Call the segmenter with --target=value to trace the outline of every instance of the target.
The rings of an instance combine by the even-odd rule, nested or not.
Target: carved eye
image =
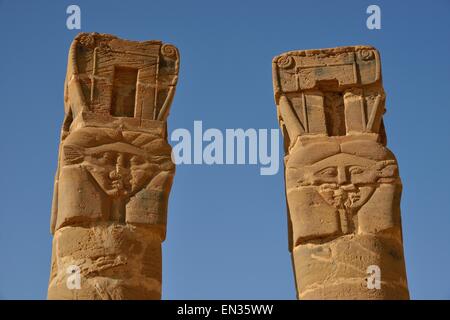
[[[360,167],[351,167],[349,170],[349,172],[353,175],[362,174],[364,171],[364,169]]]
[[[334,167],[330,167],[323,169],[315,174],[323,177],[333,177],[337,176],[337,169]]]
[[[144,159],[140,157],[136,156],[132,156],[130,160],[131,165],[140,165],[144,163]]]
[[[114,155],[110,152],[107,152],[103,153],[103,155],[101,155],[102,158],[107,161],[112,161],[114,157]]]

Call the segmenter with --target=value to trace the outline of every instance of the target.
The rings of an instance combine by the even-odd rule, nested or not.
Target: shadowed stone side
[[[380,58],[377,50],[369,46],[355,46],[330,49],[293,51],[282,54],[273,59],[273,82],[278,118],[285,142],[285,181],[289,229],[289,246],[292,256],[296,281],[298,299],[409,299],[403,249],[400,209],[401,185],[396,158],[386,147],[386,136],[382,117],[385,111],[385,96],[382,84]],[[376,275],[368,272],[374,265],[381,271]],[[377,276],[378,286],[372,286],[373,276]]]
[[[55,179],[51,221],[51,231],[53,235],[52,265],[48,291],[48,299],[161,299],[161,243],[165,240],[168,199],[176,168],[171,159],[171,148],[167,141],[167,118],[178,78],[179,62],[178,50],[173,46],[157,41],[138,42],[123,40],[111,35],[91,33],[80,33],[70,46],[64,97],[65,113],[59,150],[58,167]],[[80,273],[80,286],[76,289],[70,282],[74,268]]]

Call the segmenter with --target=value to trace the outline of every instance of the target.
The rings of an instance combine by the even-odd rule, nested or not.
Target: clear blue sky
[[[402,204],[404,242],[409,285],[412,299],[450,299],[450,190],[450,108],[448,94],[450,90],[450,1],[231,1],[38,1],[0,0],[0,90],[1,94],[0,159],[1,174],[0,185],[0,299],[45,299],[49,274],[51,246],[49,226],[53,179],[57,163],[57,150],[63,114],[63,90],[68,48],[77,31],[66,29],[66,9],[69,4],[79,4],[82,12],[82,31],[109,33],[132,40],[158,39],[175,44],[182,54],[179,84],[169,120],[169,131],[179,128],[192,129],[194,120],[202,120],[204,128],[278,128],[272,90],[271,57],[288,50],[331,47],[343,45],[371,44],[381,51],[385,91],[387,95],[387,112],[385,116],[389,146],[397,156],[404,185]],[[168,236],[163,246],[163,299],[225,298],[272,299],[295,299],[295,291],[287,242],[285,198],[282,170],[275,176],[260,176],[257,165],[231,166],[183,165],[178,167],[169,205]],[[382,9],[382,30],[366,29],[366,7],[377,3]]]

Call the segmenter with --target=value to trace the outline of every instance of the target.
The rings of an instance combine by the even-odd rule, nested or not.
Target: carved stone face
[[[58,228],[73,222],[102,221],[113,221],[158,224],[165,223],[168,197],[175,167],[171,160],[171,147],[163,137],[156,134],[125,131],[101,128],[88,128],[79,129],[68,136],[64,141],[61,147],[61,158],[58,185],[57,218],[54,225]]]
[[[396,173],[396,166],[395,161],[376,161],[344,153],[339,153],[319,161],[300,170],[296,170],[297,172],[302,171],[297,181],[303,186],[310,185],[318,186],[317,190],[327,203],[338,209],[356,209],[365,204],[374,191],[378,178],[393,178]]]
[[[286,164],[286,178],[287,196],[296,244],[310,239],[328,237],[346,233],[358,232],[358,212],[372,197],[382,184],[394,184],[399,183],[397,165],[395,159],[387,149],[378,144],[376,149],[372,147],[377,142],[367,141],[357,142],[353,141],[347,142],[332,141],[306,146],[301,145],[294,148]],[[367,153],[366,150],[375,150],[371,153]]]
[[[139,149],[123,143],[114,143],[90,148],[82,148],[75,145],[65,145],[63,149],[64,151],[64,159],[66,164],[81,163],[89,172],[106,194],[112,197],[129,197],[137,191],[141,189],[159,169],[158,165],[150,162],[143,152]]]

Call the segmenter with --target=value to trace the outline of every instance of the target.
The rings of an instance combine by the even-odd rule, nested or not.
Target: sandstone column
[[[403,250],[400,209],[401,185],[396,158],[386,147],[386,137],[382,117],[385,110],[385,96],[382,85],[379,52],[369,45],[318,50],[293,51],[282,54],[273,59],[273,81],[279,121],[285,143],[285,178],[289,231],[289,243],[295,274],[298,299],[409,299]]]
[[[174,46],[155,41],[137,42],[122,40],[110,35],[81,33],[77,36],[70,47],[64,96],[65,114],[62,130],[54,192],[50,232],[54,233],[51,272],[48,291],[48,299],[161,299],[161,244],[165,237],[168,198],[175,170],[171,157],[171,148],[167,141],[166,121],[178,78],[179,60],[178,50]],[[74,279],[75,274],[80,274],[80,285],[78,289]]]

